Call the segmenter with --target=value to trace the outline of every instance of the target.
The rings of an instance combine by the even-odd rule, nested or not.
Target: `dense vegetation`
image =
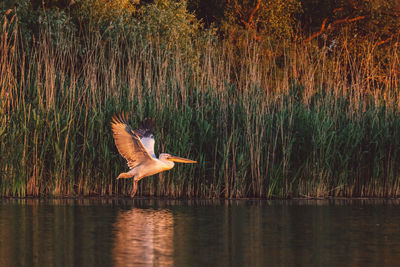
[[[2,23],[0,33],[0,196],[95,195],[126,195],[131,189],[131,181],[118,181],[114,178],[127,167],[115,148],[110,129],[111,115],[126,110],[134,127],[145,117],[156,117],[156,153],[166,152],[197,160],[197,165],[177,165],[172,171],[141,180],[139,194],[178,197],[291,197],[364,196],[394,197],[400,195],[400,98],[399,94],[400,54],[398,43],[399,7],[384,1],[350,1],[352,5],[334,1],[320,14],[317,8],[327,1],[268,0],[258,1],[215,1],[215,6],[202,6],[202,1],[179,2],[170,0],[136,2],[127,0],[111,1],[33,1],[3,2],[0,12]]]

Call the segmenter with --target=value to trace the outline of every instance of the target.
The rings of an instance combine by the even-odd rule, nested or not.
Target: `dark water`
[[[132,266],[145,265],[208,266],[394,266],[400,263],[400,200],[340,200],[260,201],[252,200],[230,201],[181,201],[138,199],[97,199],[19,200],[1,199],[0,204],[0,266]]]

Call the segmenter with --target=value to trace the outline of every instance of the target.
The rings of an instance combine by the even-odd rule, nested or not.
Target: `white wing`
[[[154,123],[155,123],[154,119],[152,119],[146,118],[141,124],[139,128],[135,130],[135,133],[139,136],[141,141],[143,145],[147,151],[151,156],[151,157],[156,158],[154,150],[155,141],[153,133]]]
[[[140,139],[143,145],[149,154],[154,158],[156,158],[154,150],[155,140],[152,134],[151,136],[147,137],[143,137]]]

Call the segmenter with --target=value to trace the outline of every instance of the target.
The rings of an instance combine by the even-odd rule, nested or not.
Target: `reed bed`
[[[127,168],[114,144],[109,123],[113,114],[124,111],[130,114],[130,123],[134,128],[144,117],[154,117],[156,121],[156,153],[166,152],[197,160],[197,165],[177,165],[173,170],[141,180],[138,195],[174,197],[230,198],[251,197],[275,198],[340,196],[347,197],[396,197],[400,195],[400,181],[399,54],[398,46],[391,50],[384,67],[376,56],[376,47],[372,44],[357,53],[349,52],[345,44],[333,50],[308,43],[285,44],[280,47],[249,41],[240,49],[211,36],[188,44],[191,49],[184,49],[179,42],[164,44],[156,36],[145,37],[122,31],[110,37],[94,32],[89,36],[82,37],[59,30],[55,34],[43,26],[36,38],[27,46],[15,17],[4,19],[1,32],[0,65],[0,196],[63,196],[90,195],[109,196],[130,194],[131,180],[117,181],[116,176]]]

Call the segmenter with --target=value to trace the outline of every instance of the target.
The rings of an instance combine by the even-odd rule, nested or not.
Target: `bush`
[[[287,1],[279,0],[260,0],[254,1],[250,0],[244,1],[229,1],[226,8],[224,22],[222,28],[231,36],[233,32],[240,33],[246,32],[249,30],[254,31],[256,35],[258,35],[256,39],[261,39],[268,36],[278,40],[285,39],[290,39],[294,34],[294,28],[296,24],[296,14],[301,13],[301,6],[299,0],[291,0]]]

